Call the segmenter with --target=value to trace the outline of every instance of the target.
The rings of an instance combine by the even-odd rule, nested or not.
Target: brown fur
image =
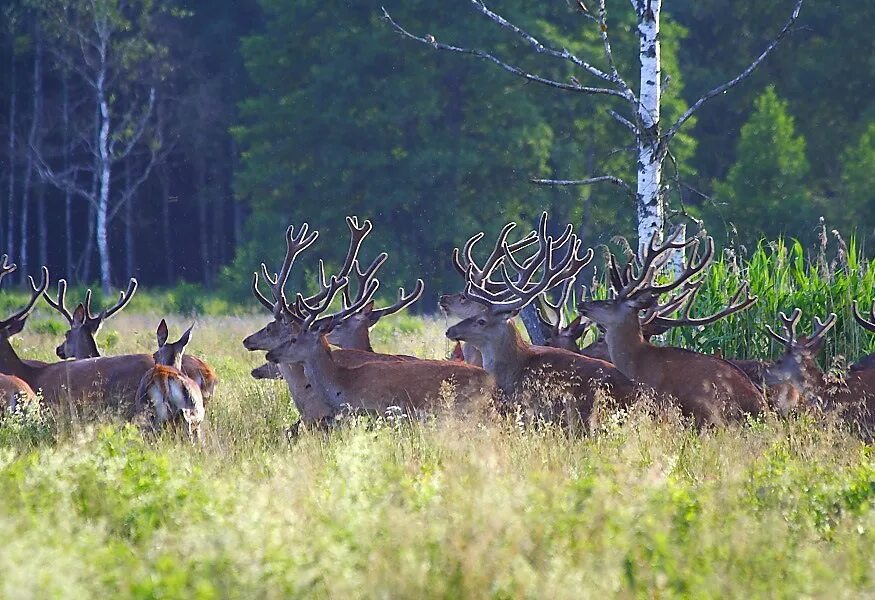
[[[19,401],[24,400],[36,400],[36,395],[31,387],[23,380],[16,376],[0,374],[0,404],[10,409],[14,409]]]

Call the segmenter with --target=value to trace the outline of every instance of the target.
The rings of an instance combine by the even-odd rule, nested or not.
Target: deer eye
[[[482,318],[480,319],[478,319],[477,324],[481,326],[485,326],[486,324],[486,320]]]

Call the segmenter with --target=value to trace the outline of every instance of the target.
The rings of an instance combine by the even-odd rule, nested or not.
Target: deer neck
[[[76,359],[83,359],[101,357],[102,355],[97,345],[95,339],[90,335],[82,336],[76,349]]]
[[[24,363],[18,356],[7,337],[0,335],[0,372],[16,376],[30,383],[35,374],[35,370]]]
[[[321,396],[313,390],[313,386],[308,382],[303,365],[299,363],[281,363],[277,366],[290,391],[294,403],[303,421],[307,422],[319,420],[331,415],[332,411],[325,401],[316,401]]]
[[[524,367],[532,352],[530,346],[524,341],[514,325],[509,321],[501,329],[501,333],[489,340],[479,349],[481,353],[483,367],[496,381],[500,389],[509,394],[514,388]]]
[[[369,336],[369,332],[367,328],[364,328],[360,331],[356,332],[353,342],[348,348],[359,350],[370,352],[374,352]]]
[[[651,346],[644,339],[636,314],[635,318],[611,327],[608,327],[604,337],[612,363],[623,373],[628,377],[633,378],[636,366],[641,366],[640,354]]]
[[[308,384],[330,403],[330,400],[343,395],[339,384],[341,376],[341,368],[334,362],[328,343],[323,335],[318,346],[306,359],[303,363],[304,372]]]

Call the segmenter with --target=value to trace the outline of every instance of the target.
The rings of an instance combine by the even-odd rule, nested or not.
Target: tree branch
[[[583,86],[577,83],[565,83],[553,80],[527,72],[502,60],[491,54],[481,50],[464,48],[438,42],[430,35],[422,37],[410,33],[393,20],[384,7],[382,18],[397,32],[403,36],[427,45],[436,49],[475,56],[489,61],[512,74],[527,80],[564,90],[593,95],[606,95],[613,96],[627,100],[623,92],[610,88]]]
[[[613,70],[610,74],[581,59],[565,48],[558,50],[545,46],[533,36],[486,7],[482,0],[470,0],[476,10],[483,14],[503,28],[508,29],[523,39],[537,53],[544,54],[569,61],[588,72],[592,75],[609,83],[621,86],[621,88],[628,89],[613,67],[613,59],[612,55],[607,58]],[[611,46],[607,45],[608,51]]]
[[[531,183],[550,186],[582,186],[605,182],[613,184],[625,190],[630,196],[635,197],[635,193],[629,184],[620,178],[612,175],[603,175],[586,179],[578,180],[539,179],[535,178],[530,179]]]
[[[630,130],[637,137],[639,130],[637,126],[629,120],[624,117],[612,109],[608,109],[607,112],[608,114],[622,125]]]
[[[804,0],[798,0],[788,20],[778,34],[755,60],[743,71],[733,79],[709,91],[697,100],[671,127],[664,136],[664,143],[670,141],[678,132],[685,122],[710,99],[730,89],[751,75],[791,30],[799,15]]]

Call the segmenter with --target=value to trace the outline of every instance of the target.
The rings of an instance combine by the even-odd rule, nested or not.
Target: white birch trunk
[[[21,216],[21,232],[19,255],[19,266],[23,274],[27,274],[29,270],[29,228],[30,200],[34,174],[33,151],[38,148],[38,139],[40,134],[42,105],[42,72],[41,68],[42,56],[42,45],[40,35],[37,31],[34,58],[32,90],[33,98],[33,104],[31,125],[28,137],[28,144],[25,177],[22,193]]]
[[[633,0],[638,17],[640,76],[640,89],[638,115],[641,130],[637,140],[638,159],[637,170],[637,193],[638,252],[641,257],[655,233],[660,241],[665,217],[664,201],[661,192],[663,155],[660,142],[661,94],[661,54],[659,34],[660,24],[661,0]]]
[[[17,98],[15,48],[10,52],[11,60],[10,68],[11,84],[11,93],[9,109],[8,153],[9,171],[7,209],[6,253],[12,258],[14,254],[15,198],[16,131],[15,124],[17,116]]]
[[[69,188],[65,188],[64,193],[65,228],[65,275],[68,279],[73,277],[73,229],[72,206],[72,193]],[[62,80],[62,120],[63,168],[65,172],[70,166],[70,150],[69,129],[70,125],[69,104],[69,75],[64,69]]]
[[[98,156],[99,190],[96,212],[96,241],[99,259],[101,285],[104,295],[109,295],[111,286],[111,268],[108,244],[108,217],[111,182],[112,159],[109,148],[109,142],[111,122],[109,102],[106,96],[106,44],[101,47],[101,63],[96,82],[96,94],[99,111],[100,127],[98,137]]]

